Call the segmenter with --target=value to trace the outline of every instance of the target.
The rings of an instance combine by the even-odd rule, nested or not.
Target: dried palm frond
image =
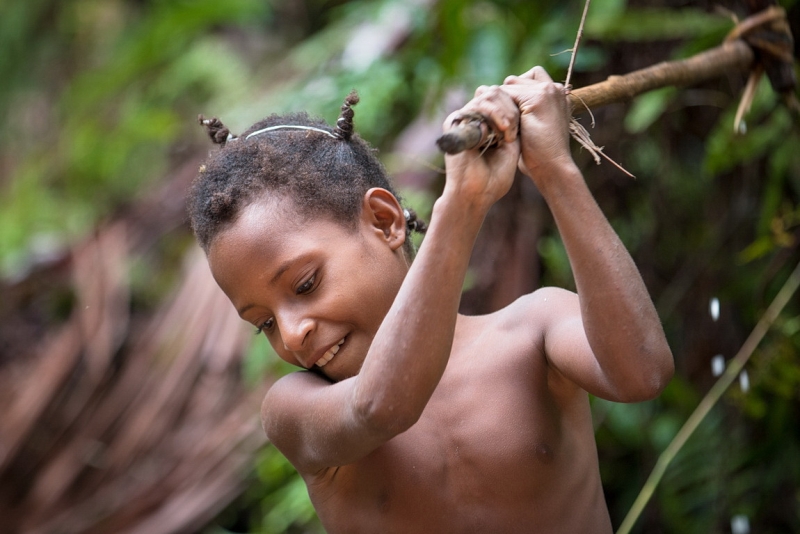
[[[173,296],[148,320],[131,321],[127,266],[138,249],[153,238],[140,218],[128,217],[109,224],[77,247],[52,272],[67,269],[73,301],[68,319],[58,326],[46,325],[43,339],[30,339],[28,345],[3,341],[0,347],[15,353],[0,358],[0,456],[0,515],[3,531],[26,533],[142,532],[147,534],[189,532],[201,528],[239,493],[255,452],[266,442],[258,419],[258,406],[267,384],[251,390],[244,386],[240,366],[248,335],[227,299],[214,282],[199,248],[187,255],[181,284]],[[182,201],[160,219],[162,233],[182,219]]]

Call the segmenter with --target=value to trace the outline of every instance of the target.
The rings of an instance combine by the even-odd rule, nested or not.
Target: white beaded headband
[[[271,131],[282,129],[294,129],[315,131],[327,135],[332,138],[337,138],[337,136],[330,132],[319,128],[309,126],[297,125],[278,125],[265,128],[252,132],[245,137],[246,140],[254,136]],[[236,139],[229,134],[228,141]]]

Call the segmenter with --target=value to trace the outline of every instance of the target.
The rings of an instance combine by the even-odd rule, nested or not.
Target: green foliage
[[[238,25],[244,30],[268,15],[263,3],[254,0],[181,2],[156,2],[140,9],[122,2],[12,2],[6,8],[11,18],[2,18],[0,34],[19,55],[0,63],[0,76],[9,81],[0,105],[5,123],[14,126],[1,133],[13,171],[0,199],[0,275],[24,271],[33,254],[29,244],[35,235],[51,236],[54,242],[68,241],[120,207],[166,172],[170,160],[167,148],[196,128],[193,120],[200,103],[235,86],[247,77],[238,55],[210,31],[220,25]],[[25,64],[58,66],[57,74],[43,68],[23,69]],[[42,40],[42,25],[50,30]]]
[[[281,534],[289,532],[302,532],[308,534],[320,534],[324,533],[309,500],[305,484],[294,468],[276,448],[267,445],[259,454],[255,463],[256,467],[248,489],[216,519],[213,525],[206,529],[206,534],[218,534],[234,532],[248,532],[254,534]]]
[[[299,477],[294,469],[274,447],[266,447],[258,460],[257,474],[260,482],[264,485],[266,492],[260,504],[262,513],[260,523],[254,526],[253,532],[258,532],[266,534],[278,534],[290,531],[290,527],[298,528],[302,527],[304,532],[324,532],[316,519],[316,515],[308,499],[308,494],[304,481]]]
[[[733,135],[732,130],[734,112],[732,108],[725,114],[708,140],[708,150],[704,166],[706,171],[712,174],[722,174],[734,168],[751,162],[769,153],[775,152],[778,156],[776,162],[771,164],[774,175],[781,175],[798,164],[798,155],[796,150],[792,151],[789,147],[796,146],[800,139],[794,120],[787,109],[777,106],[777,98],[766,79],[762,79],[753,107],[745,122],[744,135]]]
[[[643,8],[626,7],[624,2],[616,0],[607,0],[592,4],[591,16],[587,16],[585,31],[588,37],[601,39],[605,41],[632,41],[636,42],[657,41],[672,39],[686,39],[713,34],[719,34],[730,29],[732,25],[731,21],[725,17],[707,14],[697,9]],[[603,9],[606,5],[609,9]]]
[[[440,106],[445,90],[458,86],[471,93],[477,85],[501,83],[508,74],[525,72],[537,63],[551,68],[564,61],[550,56],[571,46],[570,38],[565,40],[562,26],[554,21],[554,17],[565,16],[571,11],[564,7],[522,6],[512,2],[467,2],[443,0],[426,9],[418,5],[394,0],[385,0],[378,2],[348,1],[322,30],[304,40],[288,52],[280,67],[289,76],[268,82],[274,89],[256,106],[264,111],[253,116],[253,106],[249,105],[249,122],[268,112],[303,109],[333,122],[337,116],[342,99],[354,87],[363,95],[357,117],[357,127],[360,134],[378,147],[386,146],[416,115],[430,113]],[[405,36],[400,48],[383,38],[396,34],[398,39]],[[595,53],[592,60],[595,65],[601,61],[601,54]],[[363,40],[358,47],[353,44],[356,38]]]
[[[633,134],[641,133],[646,130],[664,113],[677,91],[675,88],[668,87],[643,94],[636,98],[633,102],[625,118],[624,126],[627,132]]]
[[[538,252],[543,262],[547,275],[544,281],[545,285],[550,285],[567,288],[574,287],[574,283],[567,253],[563,243],[558,236],[544,236],[539,240],[538,247]]]

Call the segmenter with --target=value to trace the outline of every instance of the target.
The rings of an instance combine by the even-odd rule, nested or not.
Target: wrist
[[[445,187],[445,190],[439,198],[434,203],[431,215],[431,223],[435,221],[442,225],[446,225],[452,229],[462,229],[469,233],[477,233],[481,226],[490,205],[486,206],[482,203],[466,199]]]
[[[558,159],[536,165],[533,169],[529,169],[529,176],[539,190],[545,198],[552,194],[557,194],[558,191],[576,184],[586,185],[581,171],[570,156]]]

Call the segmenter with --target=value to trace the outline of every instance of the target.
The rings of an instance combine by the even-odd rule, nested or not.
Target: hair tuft
[[[356,105],[360,100],[356,90],[352,90],[345,99],[343,104],[341,107],[341,113],[336,123],[336,126],[333,133],[339,138],[344,140],[349,141],[353,134],[354,128],[353,120],[354,118],[354,110],[351,108]]]
[[[406,208],[404,212],[406,220],[406,224],[408,232],[416,232],[424,235],[427,230],[427,223],[423,219],[419,218],[417,214],[414,210],[410,208]]]
[[[205,128],[212,141],[216,144],[224,145],[229,140],[237,138],[230,131],[218,118],[214,117],[210,119],[205,119],[203,115],[199,115],[198,118],[199,123]]]

